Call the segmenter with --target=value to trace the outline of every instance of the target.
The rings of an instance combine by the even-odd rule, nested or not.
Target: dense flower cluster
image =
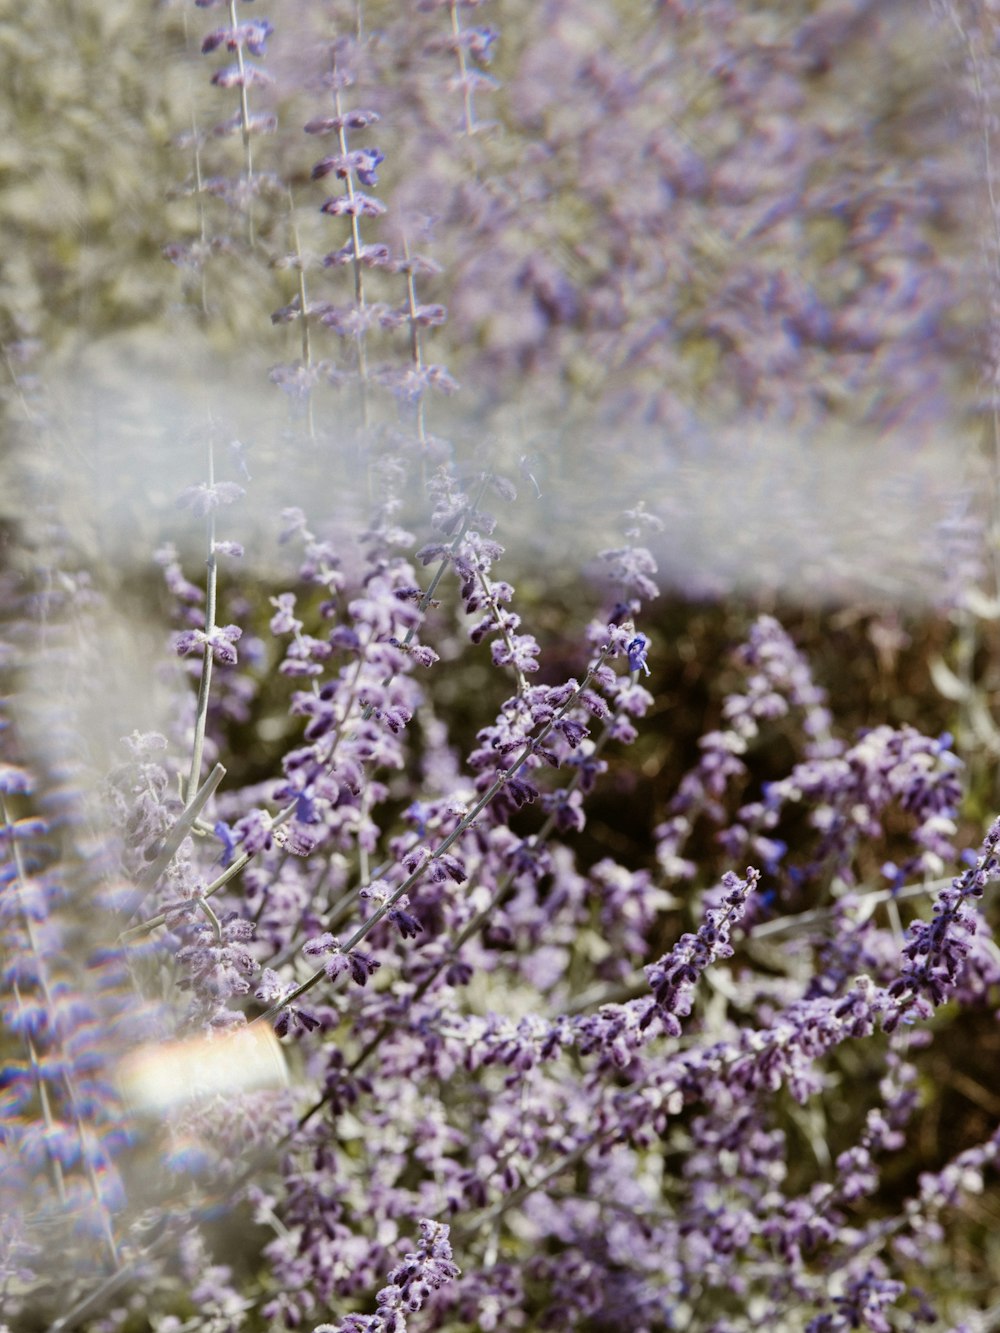
[[[317,1326],[316,1333],[406,1333],[407,1323],[406,1314],[419,1311],[428,1295],[459,1276],[459,1270],[453,1262],[447,1226],[424,1218],[420,1224],[422,1236],[418,1250],[405,1256],[404,1260],[390,1271],[388,1284],[377,1293],[378,1312],[373,1316],[351,1315],[336,1325],[325,1324]]]

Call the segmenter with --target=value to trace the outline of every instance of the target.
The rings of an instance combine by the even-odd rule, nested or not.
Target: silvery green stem
[[[212,636],[216,626],[217,582],[218,563],[215,548],[215,518],[214,509],[210,508],[207,516],[208,538],[208,551],[206,589],[206,603],[204,632],[206,636],[195,716],[194,739],[190,769],[185,794],[185,804],[190,806],[198,789],[202,764],[211,682],[213,659]],[[214,486],[214,463],[212,447],[210,442],[208,454],[208,486]]]
[[[248,188],[247,215],[248,240],[252,247],[255,240],[252,195],[249,190],[253,176],[252,137],[250,131],[250,117],[244,57],[242,42],[235,45],[235,54],[240,76],[239,85],[241,134],[245,158],[245,175]],[[235,0],[229,0],[229,8],[230,24],[234,31],[238,28],[239,24]]]
[[[152,886],[167,867],[180,845],[199,817],[204,807],[214,794],[226,773],[225,767],[217,763],[208,777],[182,812],[164,840],[161,852],[139,879],[139,887],[144,889]]]

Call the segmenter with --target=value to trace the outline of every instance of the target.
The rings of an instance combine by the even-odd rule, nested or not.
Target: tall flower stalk
[[[278,120],[272,112],[251,110],[250,88],[266,86],[272,82],[271,77],[248,57],[262,57],[274,28],[268,20],[256,17],[241,21],[238,11],[238,0],[228,0],[228,25],[210,31],[201,43],[202,53],[209,54],[221,49],[233,55],[235,64],[218,69],[211,79],[214,86],[224,89],[235,89],[239,107],[232,117],[215,125],[213,133],[221,138],[236,132],[240,135],[243,152],[242,177],[236,185],[227,184],[224,191],[231,202],[245,212],[248,244],[253,247],[256,242],[254,199],[260,187],[259,177],[255,172],[253,141],[256,136],[274,133]],[[222,0],[196,0],[200,7],[209,8]]]
[[[379,311],[370,309],[366,300],[364,269],[387,262],[386,247],[363,243],[361,232],[361,218],[379,218],[385,211],[385,205],[368,192],[377,184],[377,170],[384,156],[377,147],[352,148],[349,135],[378,122],[378,113],[365,109],[344,110],[343,92],[354,80],[335,54],[329,77],[333,99],[333,115],[316,117],[306,124],[307,134],[336,134],[338,152],[315,163],[311,176],[316,181],[332,174],[343,186],[342,194],[328,197],[319,210],[328,216],[346,218],[349,228],[348,244],[327,254],[324,264],[335,267],[348,264],[352,270],[354,301],[351,309],[327,305],[320,316],[321,322],[354,342],[360,420],[363,431],[369,427],[369,380],[367,332]]]

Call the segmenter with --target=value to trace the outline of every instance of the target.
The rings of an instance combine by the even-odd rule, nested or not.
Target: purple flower
[[[322,134],[343,129],[355,130],[363,129],[372,124],[377,123],[380,118],[377,112],[371,110],[357,109],[352,109],[340,115],[314,117],[304,126],[305,132],[312,134]]]
[[[382,216],[386,211],[386,207],[380,200],[361,192],[356,192],[352,195],[338,195],[327,198],[321,206],[320,211],[331,216],[367,217],[372,218]]]
[[[354,948],[347,956],[351,975],[356,984],[360,986],[365,986],[367,981],[380,967],[381,963],[370,955]]]
[[[34,777],[27,770],[19,766],[4,763],[0,763],[0,792],[9,795],[18,795],[30,793],[34,788]]]
[[[210,1021],[231,997],[248,994],[250,987],[250,979],[257,970],[257,963],[247,945],[253,934],[254,924],[231,912],[220,922],[218,932],[205,922],[195,925],[187,932],[190,942],[177,951],[177,961],[187,969],[188,977],[180,984],[192,990],[204,1018]]]
[[[272,824],[271,818],[264,810],[253,810],[238,820],[232,830],[232,836],[242,843],[248,853],[254,855],[271,848],[273,839]]]
[[[649,646],[648,638],[641,632],[632,638],[628,644],[626,649],[630,671],[635,672],[641,670],[647,675],[651,674],[646,660]]]
[[[188,656],[201,650],[206,646],[210,647],[215,661],[225,665],[236,665],[238,659],[235,645],[241,637],[243,632],[241,628],[233,624],[221,627],[217,626],[210,634],[200,630],[187,630],[176,635],[174,641],[174,649],[179,656]]]
[[[244,47],[254,56],[264,55],[267,38],[275,31],[270,22],[264,19],[256,19],[239,24],[234,27],[227,27],[214,30],[203,39],[201,50],[207,54],[222,46],[231,51]]]
[[[242,544],[234,541],[222,540],[217,540],[213,542],[213,551],[218,554],[224,555],[233,558],[242,558],[244,554],[244,549]]]
[[[740,880],[733,872],[728,872],[722,882],[723,897],[720,906],[709,910],[696,934],[684,935],[666,956],[644,970],[654,994],[654,1005],[650,1006],[641,1023],[644,1028],[657,1016],[671,1035],[680,1035],[680,1025],[677,1020],[690,1012],[693,999],[693,987],[701,975],[714,961],[732,956],[733,951],[730,939],[731,926],[742,917],[748,897],[756,887],[760,872],[748,867],[745,880]]]
[[[223,867],[228,867],[234,858],[236,848],[240,843],[235,835],[234,831],[224,820],[218,820],[212,829],[223,845],[223,850],[220,860]]]

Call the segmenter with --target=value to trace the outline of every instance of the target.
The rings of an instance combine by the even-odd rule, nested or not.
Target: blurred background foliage
[[[203,467],[196,437],[207,410],[252,447],[272,512],[322,483],[332,505],[351,510],[358,473],[348,436],[356,408],[350,390],[320,382],[311,394],[309,431],[324,447],[288,448],[305,431],[303,403],[268,382],[271,371],[301,361],[302,328],[269,318],[296,298],[295,250],[307,265],[308,299],[351,303],[350,270],[321,268],[319,258],[346,240],[343,222],[318,212],[329,182],[309,180],[313,162],[330,147],[301,128],[328,107],[336,40],[362,22],[365,45],[352,64],[351,104],[376,109],[381,121],[351,141],[386,153],[375,194],[389,206],[385,218],[364,221],[364,240],[425,253],[442,271],[418,282],[418,300],[444,303],[449,318],[425,337],[425,358],[447,367],[462,391],[429,407],[429,426],[447,454],[488,446],[523,489],[508,542],[529,572],[541,560],[571,569],[609,540],[621,510],[648,496],[669,527],[656,552],[666,583],[683,597],[776,596],[826,605],[867,598],[923,606],[946,598],[949,558],[936,529],[992,488],[978,437],[985,418],[991,288],[987,189],[960,33],[929,5],[808,0],[772,7],[550,0],[469,11],[499,30],[488,75],[497,87],[476,94],[477,134],[466,136],[440,9],[379,4],[284,5],[268,14],[276,29],[259,64],[275,82],[252,92],[252,107],[277,119],[275,131],[254,140],[254,230],[224,196],[244,170],[239,136],[213,133],[232,116],[236,95],[209,82],[222,60],[199,52],[203,36],[225,13],[175,1],[144,7],[112,3],[34,6],[0,29],[0,71],[9,132],[0,148],[0,218],[7,240],[0,270],[0,344],[30,346],[47,393],[45,459],[5,474],[11,509],[22,511],[71,474],[70,520],[106,551],[109,572],[135,563],[162,535],[144,529],[124,558],[119,546]],[[355,355],[350,342],[313,323],[311,357],[349,376]],[[375,368],[406,364],[406,328],[368,335]],[[401,303],[402,280],[374,270],[365,299]],[[383,392],[372,411],[387,432],[408,416]],[[8,383],[8,433],[24,405]]]
[[[843,5],[815,0],[731,12],[730,6],[510,0],[485,18],[498,26],[493,91],[478,94],[479,134],[455,136],[460,114],[447,53],[434,49],[447,25],[439,12],[389,4],[364,6],[366,53],[351,96],[382,115],[370,137],[387,154],[378,191],[390,213],[373,228],[394,240],[423,213],[441,277],[429,299],[444,299],[452,316],[436,337],[437,353],[481,406],[524,411],[523,381],[533,377],[534,409],[592,413],[598,403],[611,421],[637,409],[676,426],[681,408],[713,420],[777,409],[792,430],[780,381],[794,381],[799,411],[811,416],[818,396],[834,423],[887,422],[886,397],[911,416],[936,393],[975,384],[976,345],[987,309],[980,270],[983,190],[976,139],[961,118],[961,51],[955,33],[922,4]],[[0,159],[0,216],[6,237],[0,308],[3,343],[29,335],[63,356],[138,326],[183,339],[200,325],[224,354],[275,360],[295,347],[296,330],[273,330],[267,316],[295,293],[288,274],[268,265],[287,250],[294,222],[304,252],[332,249],[335,224],[317,214],[324,187],[308,180],[319,142],[301,131],[330,97],[320,84],[336,35],[353,30],[354,5],[285,6],[261,64],[276,82],[252,93],[254,104],[277,114],[277,130],[254,144],[255,170],[278,174],[283,189],[259,203],[255,244],[249,248],[225,202],[188,194],[194,172],[191,130],[203,136],[201,174],[239,173],[239,139],[211,135],[233,110],[233,94],[210,86],[217,59],[198,52],[214,13],[180,3],[65,5],[46,0],[4,25],[0,38],[6,133]],[[205,266],[207,311],[193,282],[184,290],[162,250],[195,234],[203,206],[211,239],[230,241]]]

